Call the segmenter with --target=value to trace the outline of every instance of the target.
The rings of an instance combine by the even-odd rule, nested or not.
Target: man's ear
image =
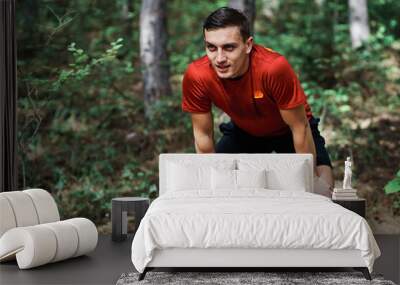
[[[246,44],[246,53],[249,54],[250,54],[251,51],[253,46],[253,38],[251,35],[246,41],[245,46]]]

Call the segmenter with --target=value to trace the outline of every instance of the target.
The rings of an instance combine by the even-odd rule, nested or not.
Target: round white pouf
[[[75,218],[63,221],[59,221],[60,218],[57,206],[51,194],[42,189],[27,189],[29,190],[6,192],[0,193],[0,262],[10,260],[16,259],[20,269],[26,269],[82,255],[94,250],[96,248],[98,240],[98,233],[96,227],[93,222],[85,218]]]

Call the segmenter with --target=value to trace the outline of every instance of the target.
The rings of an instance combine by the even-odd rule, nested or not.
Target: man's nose
[[[216,59],[217,63],[221,63],[226,61],[226,57],[224,52],[222,50],[218,50],[217,54],[217,58]]]

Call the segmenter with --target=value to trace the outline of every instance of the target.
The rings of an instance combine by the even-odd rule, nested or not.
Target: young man
[[[310,107],[296,75],[287,61],[282,55],[270,49],[254,44],[249,31],[249,24],[247,18],[240,12],[231,8],[223,7],[210,14],[204,22],[203,29],[207,55],[196,60],[189,65],[183,80],[183,90],[182,107],[183,111],[191,113],[195,143],[196,153],[268,153],[274,151],[278,153],[310,153],[314,155],[314,161],[318,186],[324,188],[321,194],[329,195],[329,190],[333,185],[333,179],[330,159],[324,145],[325,143],[318,130],[318,119],[313,118]],[[223,135],[219,142],[214,146],[213,129],[213,119],[211,111],[212,102],[232,118],[230,123],[221,124],[220,129]]]

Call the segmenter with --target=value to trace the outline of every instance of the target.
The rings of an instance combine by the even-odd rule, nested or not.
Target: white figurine
[[[345,162],[344,178],[343,183],[343,189],[352,189],[351,183],[352,171],[351,166],[352,168],[352,163],[350,157],[347,157],[347,159]]]

